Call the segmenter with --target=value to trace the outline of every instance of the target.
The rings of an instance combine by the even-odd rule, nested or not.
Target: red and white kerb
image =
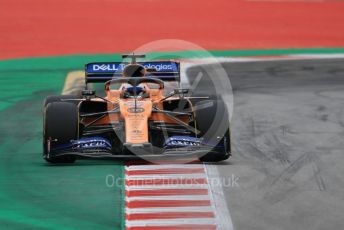
[[[203,164],[168,164],[166,165],[129,165],[125,167],[125,173],[126,205],[125,209],[126,219],[126,230],[185,230],[189,229],[208,230],[219,229],[216,216],[215,205],[207,177],[206,168]]]

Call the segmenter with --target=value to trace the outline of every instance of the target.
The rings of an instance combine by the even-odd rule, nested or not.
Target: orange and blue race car
[[[85,88],[78,96],[70,95],[50,96],[46,98],[44,103],[43,142],[43,158],[47,161],[53,163],[72,163],[78,158],[89,158],[112,159],[116,158],[135,159],[139,158],[147,160],[151,159],[190,158],[205,161],[219,161],[227,159],[230,155],[231,150],[230,139],[230,127],[227,108],[220,96],[191,96],[190,89],[180,88],[180,63],[175,61],[136,61],[146,56],[133,54],[121,56],[125,59],[130,59],[129,62],[90,63],[85,65]],[[96,83],[104,84],[105,92],[97,93],[90,87]]]

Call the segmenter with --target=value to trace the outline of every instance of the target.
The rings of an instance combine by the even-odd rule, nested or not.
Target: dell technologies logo
[[[127,64],[109,63],[107,64],[92,64],[91,69],[91,71],[102,72],[102,71],[107,72],[121,72],[124,68],[126,65]],[[144,63],[143,66],[147,69],[154,69],[158,72],[170,71],[174,71],[173,65],[171,64],[162,63],[156,64],[148,63]]]

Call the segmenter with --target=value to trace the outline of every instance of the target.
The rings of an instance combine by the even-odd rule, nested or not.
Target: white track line
[[[202,164],[164,164],[162,165],[134,165],[130,166],[130,169],[133,170],[143,170],[152,169],[156,170],[163,169],[167,169],[171,168],[176,169],[188,169],[193,168],[191,169],[197,168],[201,168],[203,167]],[[125,166],[125,168],[128,168],[128,166]]]
[[[319,59],[340,59],[344,58],[344,53],[330,54],[310,54],[304,53],[306,54],[283,55],[268,56],[236,57],[227,57],[205,58],[200,58],[188,59],[182,60],[181,71],[181,75],[182,79],[181,80],[185,79],[187,69],[191,67],[205,64],[222,63],[226,63],[249,62],[256,62],[275,61],[296,60]]]
[[[147,208],[127,208],[125,212],[130,214],[133,213],[153,213],[172,212],[211,212],[213,211],[212,207],[208,207],[196,206],[194,207],[173,207],[151,208],[153,207]]]
[[[231,218],[226,201],[221,183],[211,183],[209,184],[210,190],[210,194],[214,203],[216,214],[217,229],[222,230],[229,229],[233,229],[232,219]],[[206,164],[205,166],[208,179],[209,180],[218,180],[219,176],[218,170],[216,165],[212,165]]]
[[[140,176],[140,175],[131,176],[127,176],[125,177],[129,180],[139,180],[143,179],[147,180],[160,179],[180,179],[184,178],[185,179],[189,179],[204,178],[204,174],[168,174],[164,175],[144,175]]]
[[[209,185],[205,184],[192,184],[188,185],[172,184],[170,185],[166,184],[168,185],[155,185],[137,186],[125,186],[125,188],[127,191],[144,190],[153,190],[170,189],[207,189]]]
[[[126,227],[142,226],[165,226],[183,224],[201,224],[206,225],[204,224],[214,225],[216,224],[215,220],[212,218],[186,218],[184,219],[180,218],[180,219],[160,220],[161,219],[150,220],[150,221],[149,225],[147,225],[147,222],[145,221],[131,221],[126,223]]]

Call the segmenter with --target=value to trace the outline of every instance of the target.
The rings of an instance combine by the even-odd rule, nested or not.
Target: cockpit
[[[141,84],[137,86],[132,86],[128,84],[124,84],[123,86],[122,84],[122,97],[125,98],[144,98],[149,97],[149,94],[147,92],[147,86],[146,86],[143,84]]]

